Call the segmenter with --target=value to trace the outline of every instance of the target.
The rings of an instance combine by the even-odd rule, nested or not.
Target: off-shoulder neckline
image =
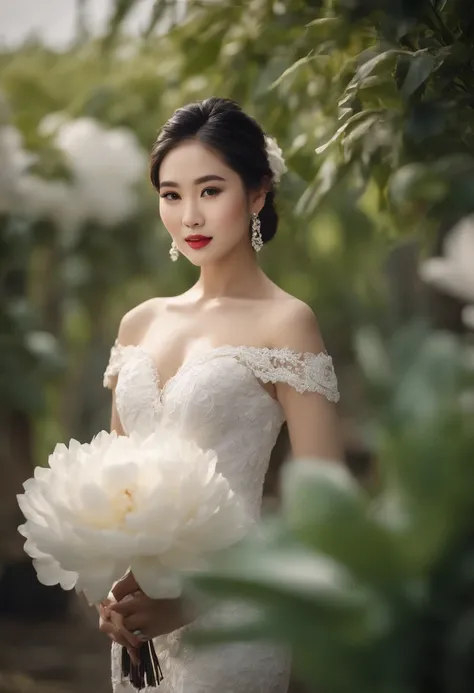
[[[239,352],[245,352],[253,354],[261,354],[281,357],[282,359],[290,357],[305,360],[310,358],[314,359],[320,357],[327,358],[332,364],[332,359],[326,351],[322,351],[317,353],[311,352],[299,352],[287,347],[259,347],[247,345],[235,345],[225,344],[207,348],[189,357],[181,364],[173,375],[163,384],[159,368],[151,352],[141,344],[133,344],[125,345],[121,344],[117,338],[114,344],[114,348],[118,350],[125,349],[136,350],[146,356],[152,367],[160,399],[162,402],[168,389],[188,368],[199,364],[201,360],[205,360],[212,354],[234,355]],[[261,390],[268,396],[271,401],[277,405],[281,406],[277,398],[273,397],[262,385]]]

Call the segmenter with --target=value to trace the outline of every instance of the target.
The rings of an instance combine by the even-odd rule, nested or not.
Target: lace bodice
[[[109,363],[104,375],[104,386],[111,386],[114,376],[119,375],[116,387],[116,405],[125,433],[135,430],[144,434],[153,430],[165,418],[169,419],[203,448],[216,450],[222,473],[228,478],[233,488],[247,500],[250,512],[258,514],[264,479],[271,452],[284,419],[284,413],[278,401],[271,396],[261,383],[274,382],[286,382],[300,392],[319,392],[331,401],[338,401],[337,382],[331,358],[327,353],[301,354],[288,349],[225,346],[214,348],[186,361],[172,378],[163,386],[151,355],[139,345],[123,346],[116,341],[112,349]]]

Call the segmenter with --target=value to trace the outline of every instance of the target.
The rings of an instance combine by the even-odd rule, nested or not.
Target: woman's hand
[[[123,626],[131,633],[137,630],[141,631],[143,640],[149,639],[172,632],[188,623],[191,619],[185,615],[182,599],[152,599],[139,590],[132,595],[118,603],[111,604],[108,608],[112,614],[119,615],[123,620]]]
[[[140,588],[132,572],[128,572],[128,573],[114,584],[111,590],[112,595],[117,602],[121,601],[124,597],[134,593],[140,590]]]
[[[139,665],[139,657],[138,652],[141,644],[141,640],[135,636],[124,627],[123,621],[123,617],[119,614],[110,611],[110,607],[117,603],[112,593],[110,593],[108,598],[101,603],[98,607],[99,615],[99,630],[105,634],[113,641],[126,648],[133,663]]]

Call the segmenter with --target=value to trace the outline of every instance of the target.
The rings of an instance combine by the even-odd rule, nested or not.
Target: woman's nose
[[[184,212],[182,221],[184,226],[191,228],[202,225],[203,221],[203,216],[199,210],[198,204],[194,203],[189,203],[186,207]]]

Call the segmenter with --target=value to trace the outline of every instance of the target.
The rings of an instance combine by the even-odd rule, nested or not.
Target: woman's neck
[[[236,248],[227,256],[215,263],[203,266],[198,280],[193,288],[201,300],[212,299],[218,297],[250,298],[260,293],[268,279],[258,264],[253,250],[250,246],[246,246],[240,251]]]

